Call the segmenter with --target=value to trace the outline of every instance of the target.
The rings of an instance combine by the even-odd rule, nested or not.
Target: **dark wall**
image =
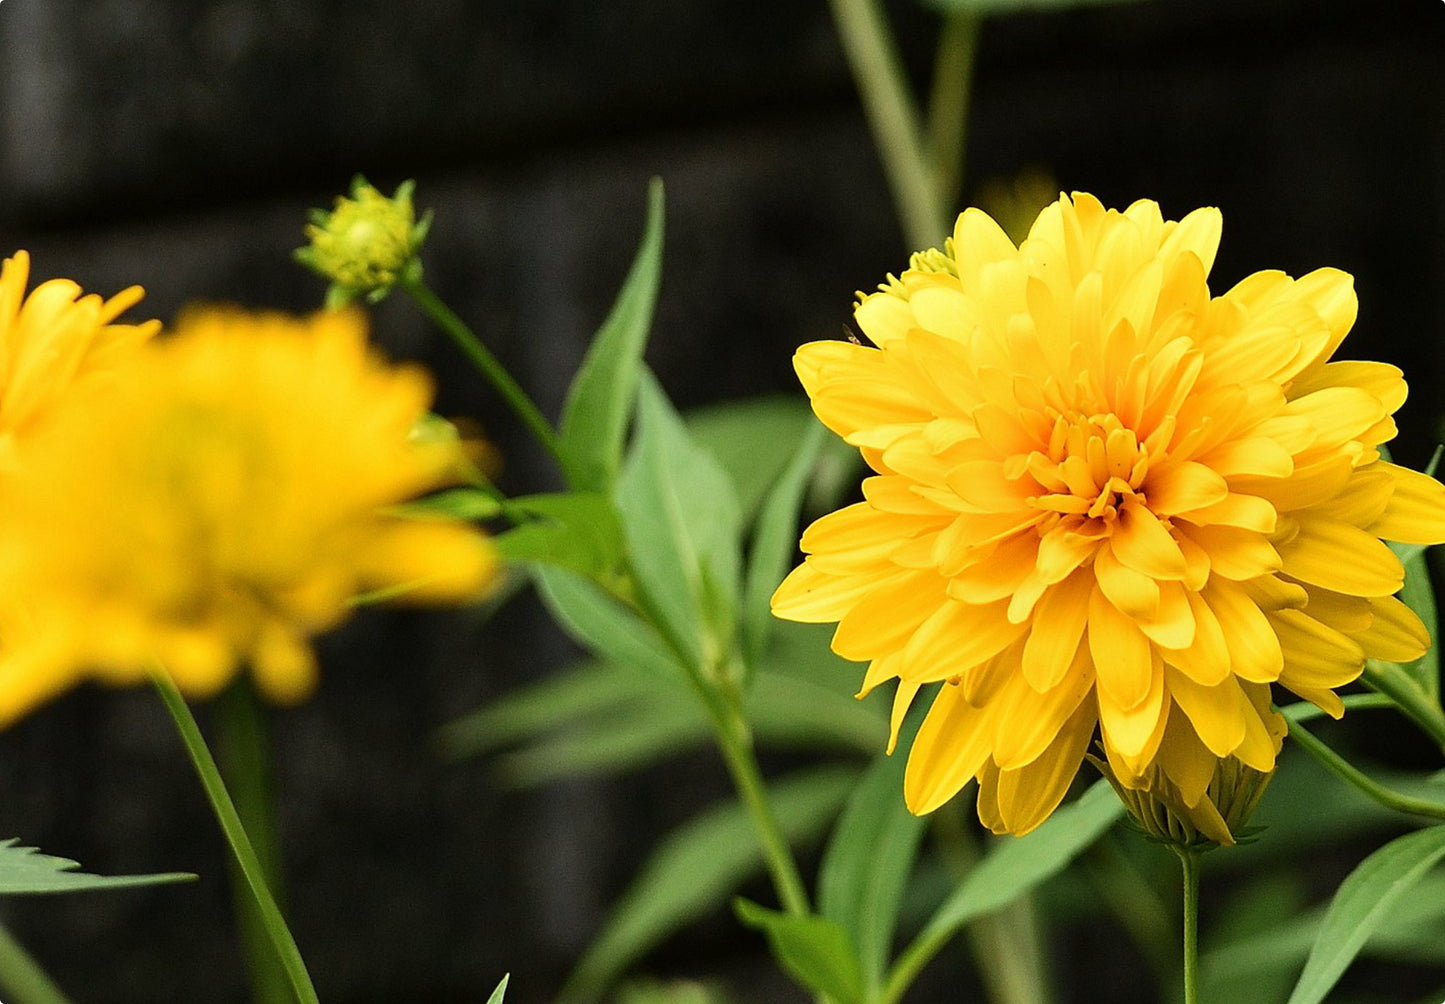
[[[630,4],[521,0],[0,0],[0,254],[28,247],[37,278],[65,275],[103,293],[137,282],[150,291],[140,313],[166,318],[195,297],[309,310],[322,285],[288,261],[307,207],[325,204],[358,169],[385,186],[415,175],[421,204],[438,212],[426,257],[429,278],[555,416],[570,373],[615,292],[640,232],[647,178],[662,175],[669,195],[665,278],[649,361],[684,405],[795,389],[788,357],[800,341],[837,334],[853,295],[906,261],[887,191],[823,0],[794,0],[754,11],[723,0],[648,0]],[[1216,290],[1258,269],[1338,266],[1356,274],[1361,320],[1344,353],[1403,364],[1417,392],[1402,414],[1404,459],[1419,463],[1436,433],[1445,368],[1445,9],[1435,0],[1226,0],[1209,4],[1153,1],[996,19],[983,28],[965,196],[984,179],[1035,166],[1116,206],[1150,196],[1174,219],[1198,205],[1220,205],[1226,220]],[[444,765],[429,743],[435,726],[564,662],[572,653],[525,598],[484,626],[466,615],[370,612],[325,644],[326,680],[314,701],[272,718],[291,913],[326,1001],[477,1000],[510,968],[516,1004],[546,1000],[655,835],[724,790],[720,765],[701,755],[628,783],[579,781],[528,794],[498,792],[482,763]],[[242,1000],[242,975],[231,932],[221,848],[196,785],[153,694],[85,691],[66,697],[0,736],[0,830],[108,872],[194,869],[200,885],[0,905],[4,918],[80,1001]],[[407,304],[390,301],[376,312],[376,336],[394,355],[425,359],[441,372],[441,411],[478,415],[506,456],[505,489],[536,490],[555,480],[499,405]],[[733,957],[756,949],[723,921],[660,959],[681,970],[757,968]],[[919,85],[925,81],[936,19],[916,6],[889,3]],[[770,999],[770,984],[742,988],[742,1000]]]

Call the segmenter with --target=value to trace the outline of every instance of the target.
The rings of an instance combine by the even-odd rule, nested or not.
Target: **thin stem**
[[[296,943],[265,880],[263,869],[194,717],[168,674],[158,666],[151,677],[184,743],[213,810],[277,953],[280,958],[297,999],[302,1004],[319,1004],[319,1000]]]
[[[235,801],[239,817],[255,851],[263,875],[279,905],[285,901],[276,839],[265,726],[250,681],[243,677],[232,684],[218,701],[219,748],[223,771]],[[292,1000],[286,971],[270,940],[263,917],[252,902],[243,872],[233,860],[229,867],[234,905],[255,999],[260,1004],[288,1004]]]
[[[1289,736],[1293,740],[1319,763],[1370,798],[1387,808],[1404,813],[1445,820],[1445,804],[1405,795],[1391,790],[1369,778],[1320,740],[1314,736],[1296,721],[1289,724]]]
[[[966,162],[966,137],[978,36],[982,17],[960,8],[946,13],[940,35],[928,110],[928,145],[932,158],[934,189],[945,208],[955,205],[961,192]]]
[[[1183,968],[1184,1004],[1198,1004],[1199,963],[1198,948],[1199,878],[1199,852],[1194,849],[1171,845],[1180,859],[1182,867],[1183,897]]]
[[[69,1000],[22,945],[4,927],[0,925],[0,985],[6,992],[6,999],[15,1004],[70,1004]]]
[[[830,0],[833,16],[862,101],[909,246],[918,249],[936,246],[946,228],[946,210],[935,183],[921,130],[919,113],[906,80],[895,42],[877,0]]]
[[[775,891],[785,912],[799,916],[810,912],[809,898],[787,841],[783,835],[768,799],[750,735],[740,712],[718,700],[709,701],[719,746],[736,789],[753,823]]]
[[[1445,710],[1399,666],[1388,663],[1379,663],[1372,660],[1366,666],[1360,681],[1390,698],[1402,712],[1433,739],[1441,749],[1445,752]]]
[[[397,282],[397,286],[406,291],[429,318],[451,338],[453,342],[500,394],[538,442],[561,464],[561,448],[556,432],[532,400],[470,328],[419,278],[405,278]]]

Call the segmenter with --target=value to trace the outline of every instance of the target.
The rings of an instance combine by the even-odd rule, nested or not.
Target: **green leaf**
[[[799,512],[808,481],[827,433],[826,427],[814,422],[798,443],[792,459],[767,495],[753,536],[743,596],[742,632],[747,666],[753,666],[764,650],[774,622],[770,607],[771,595],[782,580],[797,553]]]
[[[811,914],[791,915],[767,909],[741,897],[734,901],[734,909],[741,922],[765,933],[775,960],[806,989],[827,996],[833,1004],[862,1004],[865,998],[862,970],[847,932],[835,921]]]
[[[499,757],[496,764],[497,777],[506,787],[527,788],[572,777],[622,773],[708,746],[714,732],[696,700],[682,705],[660,706],[655,703],[636,707],[604,720],[588,722],[574,728],[561,730],[533,745]]]
[[[542,599],[558,622],[574,639],[601,658],[624,665],[636,667],[666,678],[678,677],[682,670],[669,648],[653,627],[590,580],[567,570],[539,565],[532,570]]]
[[[563,1001],[594,1001],[629,965],[674,930],[717,909],[742,882],[763,870],[763,859],[749,818],[742,805],[733,802],[710,809],[681,826],[659,843],[568,980],[560,996]],[[858,779],[856,769],[829,765],[800,772],[769,786],[769,800],[784,834],[792,844],[814,839],[823,831]]]
[[[683,416],[689,432],[695,442],[714,456],[733,483],[745,521],[750,524],[783,472],[794,460],[800,444],[811,428],[819,425],[805,399],[795,395],[749,398],[690,410]]]
[[[638,433],[618,481],[616,501],[635,576],[652,619],[692,669],[705,669],[718,664],[732,644],[740,577],[741,519],[731,483],[713,458],[691,441],[680,419],[656,381],[644,370],[638,388]]]
[[[1401,666],[1427,695],[1438,702],[1440,695],[1440,657],[1438,645],[1438,612],[1426,556],[1423,551],[1404,560],[1405,578],[1400,597],[1420,618],[1428,630],[1431,641],[1430,647],[1421,658]]]
[[[390,514],[407,518],[446,518],[467,521],[479,521],[494,518],[502,512],[502,503],[497,497],[485,491],[474,488],[453,488],[385,509]]]
[[[506,974],[502,979],[488,999],[487,1004],[503,1004],[505,994],[510,978],[510,974]]]
[[[925,927],[924,936],[955,931],[975,918],[999,909],[1039,883],[1057,873],[1105,832],[1122,813],[1123,808],[1106,781],[1100,780],[1075,802],[1057,811],[1034,832],[1019,838],[1004,838],[979,864],[941,906]]]
[[[777,748],[851,751],[869,755],[881,748],[887,737],[887,722],[878,714],[879,704],[864,703],[821,684],[803,678],[780,673],[760,672],[755,675],[745,699],[747,720],[760,745]]]
[[[532,561],[573,570],[594,578],[602,577],[614,571],[623,560],[624,545],[615,512],[607,497],[594,492],[569,492],[524,496],[508,500],[509,513],[535,517],[493,538],[503,559],[514,562]]]
[[[609,492],[616,479],[643,353],[652,322],[660,277],[664,222],[664,197],[661,179],[653,179],[649,189],[648,215],[643,237],[627,277],[609,316],[599,329],[568,392],[560,424],[560,447],[569,483],[574,489]]]
[[[903,776],[908,752],[901,748],[892,756],[880,754],[869,768],[845,809],[824,853],[819,879],[819,912],[847,931],[862,966],[863,985],[871,996],[881,985],[891,948],[897,916],[926,822],[908,811],[903,796]]]
[[[0,841],[0,894],[40,894],[63,893],[141,886],[195,880],[198,876],[187,873],[167,873],[112,877],[95,875],[76,871],[81,866],[75,861],[45,854],[32,847],[20,846],[17,837]]]
[[[924,0],[925,4],[941,12],[969,13],[982,17],[1033,11],[1054,11],[1080,7],[1099,6],[1123,2],[1135,2],[1135,0]]]
[[[1335,894],[1300,978],[1287,1004],[1319,1004],[1334,986],[1371,934],[1388,916],[1396,903],[1416,881],[1445,857],[1445,826],[1435,826],[1400,837],[1371,854],[1346,878]]]

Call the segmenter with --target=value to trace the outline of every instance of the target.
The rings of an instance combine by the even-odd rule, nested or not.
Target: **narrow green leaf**
[[[1429,631],[1431,646],[1421,658],[1401,666],[1432,699],[1439,701],[1441,682],[1439,643],[1439,616],[1426,555],[1423,551],[1404,560],[1405,578],[1400,597],[1420,618]]]
[[[834,689],[804,678],[779,673],[761,672],[755,675],[746,697],[746,718],[760,745],[772,748],[828,750],[859,752],[869,756],[881,748],[888,735],[887,721],[878,714],[880,704],[861,702]]]
[[[624,559],[624,545],[614,509],[607,497],[595,492],[566,492],[517,497],[508,501],[508,513],[533,517],[532,521],[523,523],[494,537],[494,542],[503,559],[512,562],[537,562],[577,571],[591,578],[601,578],[614,572]]]
[[[730,481],[713,458],[691,441],[681,420],[654,378],[644,369],[638,387],[638,433],[618,480],[615,502],[620,515],[633,571],[653,620],[691,667],[700,668],[722,656],[734,632],[740,573],[741,519]]]
[[[809,429],[819,424],[805,398],[795,395],[781,395],[737,400],[690,410],[683,416],[689,433],[694,441],[717,460],[734,485],[745,523],[751,523],[784,470],[789,467]]]
[[[871,997],[881,985],[891,949],[899,909],[926,822],[908,811],[903,796],[903,777],[908,751],[900,748],[892,757],[881,753],[869,768],[842,814],[824,854],[819,879],[819,912],[837,923],[849,934],[862,966],[863,985]]]
[[[799,513],[808,480],[828,432],[821,423],[814,422],[796,445],[796,453],[767,495],[754,532],[743,595],[742,632],[747,665],[753,666],[764,651],[774,621],[770,608],[771,595],[782,580],[797,553]]]
[[[568,392],[560,427],[560,446],[569,483],[574,489],[609,492],[615,482],[644,348],[652,322],[660,276],[664,221],[664,199],[661,179],[653,179],[649,189],[648,214],[644,234],[630,270],[609,316],[599,329]]]
[[[678,677],[683,671],[666,644],[653,627],[590,580],[567,570],[538,565],[532,571],[544,602],[562,627],[579,643],[601,658],[624,665],[636,667],[667,678]]]
[[[503,1004],[505,994],[510,978],[510,974],[506,974],[502,979],[488,999],[487,1004]]]
[[[734,902],[734,910],[743,923],[763,932],[767,938],[773,955],[783,968],[806,989],[826,996],[835,1004],[862,1004],[864,997],[863,973],[847,931],[835,921],[812,914],[792,915],[764,908],[740,896]]]
[[[608,986],[635,960],[676,929],[717,909],[744,880],[763,871],[763,858],[748,816],[742,805],[732,801],[704,812],[660,841],[563,988],[562,1001],[597,1001]],[[794,844],[818,837],[858,780],[855,768],[833,765],[800,772],[769,786],[769,799],[785,837]]]
[[[626,772],[708,746],[713,735],[711,726],[697,701],[675,706],[643,705],[602,720],[587,722],[575,728],[562,730],[520,750],[499,756],[494,767],[501,783],[511,788],[526,788],[579,776],[593,776]]]
[[[0,895],[65,893],[150,885],[195,880],[198,876],[187,873],[167,873],[126,876],[100,876],[77,871],[80,865],[75,861],[41,853],[38,849],[20,845],[17,838],[0,841]]]
[[[1286,1004],[1319,1004],[1335,985],[1375,929],[1386,919],[1396,903],[1416,881],[1445,857],[1445,826],[1435,826],[1400,837],[1371,854],[1343,882],[1333,898],[1299,981]]]
[[[955,931],[973,919],[998,909],[1064,868],[1070,861],[1102,835],[1122,813],[1123,809],[1107,782],[1100,780],[1072,804],[1058,810],[1035,831],[1022,838],[1005,838],[975,868],[928,922],[924,935]]]
[[[483,490],[463,487],[445,490],[408,502],[390,507],[386,511],[391,514],[408,518],[445,518],[469,521],[491,520],[502,512],[502,503],[497,497]]]

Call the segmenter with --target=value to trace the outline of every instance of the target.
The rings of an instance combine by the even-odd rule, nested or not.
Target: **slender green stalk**
[[[419,278],[403,278],[396,285],[407,292],[427,316],[452,339],[454,343],[484,377],[488,380],[527,427],[531,434],[561,464],[561,448],[556,432],[532,400],[470,328]]]
[[[1430,697],[1401,667],[1388,663],[1379,663],[1372,660],[1366,666],[1360,680],[1366,685],[1390,698],[1400,710],[1432,738],[1441,749],[1445,752],[1445,713],[1435,699]]]
[[[1401,794],[1389,789],[1369,778],[1297,722],[1292,722],[1289,727],[1289,737],[1324,767],[1378,803],[1395,811],[1437,819],[1445,820],[1445,804]]]
[[[809,898],[791,851],[769,802],[749,731],[740,711],[715,697],[707,702],[712,715],[719,747],[738,793],[753,823],[775,891],[785,912],[799,916],[810,912]]]
[[[1199,885],[1199,852],[1195,849],[1171,845],[1180,859],[1182,867],[1183,893],[1183,968],[1184,1004],[1198,1004],[1199,962],[1198,941]]]
[[[266,730],[252,685],[244,676],[232,684],[217,702],[220,763],[243,826],[253,846],[264,877],[280,907],[285,903],[275,829]],[[233,860],[229,869],[237,920],[251,981],[254,1000],[259,1004],[288,1004],[292,999],[288,976],[266,930],[264,919],[251,899],[244,874]]]
[[[22,945],[4,927],[0,925],[0,986],[5,992],[5,999],[14,1004],[70,1004],[69,1000]]]
[[[909,247],[919,249],[937,246],[946,228],[946,208],[935,183],[916,105],[906,80],[896,45],[877,0],[830,0],[833,16],[880,155]]]
[[[153,674],[153,681],[181,737],[247,886],[298,1001],[302,1004],[320,1004],[317,995],[296,943],[265,880],[263,869],[194,717],[165,669],[157,668]]]
[[[946,13],[940,36],[928,109],[928,148],[931,153],[934,189],[945,209],[956,205],[961,191],[966,163],[966,137],[978,36],[982,18],[961,8]]]

